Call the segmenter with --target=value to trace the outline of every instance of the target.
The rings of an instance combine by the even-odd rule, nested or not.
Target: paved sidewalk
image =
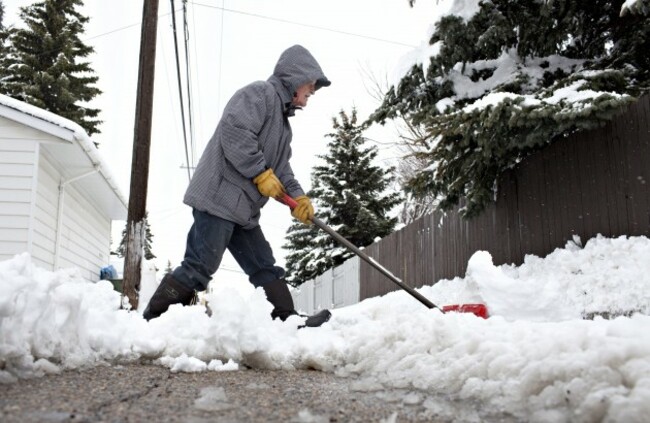
[[[279,371],[245,370],[230,372],[173,373],[161,366],[141,364],[108,367],[104,366],[80,371],[67,371],[60,374],[0,386],[0,421],[5,423],[18,422],[272,422],[390,422],[513,421],[501,416],[482,416],[478,411],[463,409],[468,405],[433,398],[425,393],[402,391],[359,391],[354,389],[356,381],[317,371]]]

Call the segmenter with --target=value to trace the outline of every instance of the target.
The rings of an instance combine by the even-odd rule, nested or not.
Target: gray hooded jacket
[[[201,158],[184,197],[184,203],[196,209],[236,223],[246,228],[253,228],[259,224],[260,211],[269,199],[260,194],[252,180],[266,169],[271,167],[286,189],[287,193],[294,198],[305,193],[296,179],[290,165],[292,132],[288,119],[294,112],[291,102],[297,87],[316,80],[316,88],[331,85],[309,50],[297,44],[284,51],[278,60],[272,76],[266,81],[256,81],[237,91],[226,105],[221,119]]]

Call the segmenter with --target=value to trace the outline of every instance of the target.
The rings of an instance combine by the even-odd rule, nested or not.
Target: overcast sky
[[[371,0],[334,0],[330,2],[274,0],[201,0],[188,2],[189,49],[192,87],[192,103],[196,162],[218,123],[222,108],[236,90],[253,81],[268,79],[282,50],[294,44],[301,44],[310,50],[333,83],[310,99],[310,105],[290,120],[294,132],[292,165],[305,191],[310,189],[310,170],[317,162],[316,155],[324,152],[333,117],[342,109],[348,111],[356,105],[361,119],[367,117],[379,103],[369,94],[375,83],[369,73],[379,82],[395,80],[394,73],[402,58],[424,42],[437,5],[435,0],[419,0],[413,10],[406,0],[375,1]],[[103,92],[91,105],[101,109],[102,133],[93,137],[128,200],[142,9],[142,1],[112,0],[108,1],[88,1],[81,12],[90,18],[83,40],[96,49],[90,60],[99,79],[98,86]],[[169,259],[174,267],[182,260],[186,235],[191,223],[191,209],[181,202],[188,182],[177,83],[170,1],[160,0],[159,13],[155,95],[148,201],[147,207],[154,240],[153,248],[161,274]],[[279,263],[284,265],[284,237],[291,220],[288,210],[279,204],[269,204],[262,211],[262,227],[274,250]],[[246,281],[235,261],[227,256],[215,280]],[[19,24],[17,8],[34,2],[26,0],[5,0],[5,25]],[[182,66],[184,70],[182,0],[175,0]],[[394,131],[376,128],[365,135],[383,143],[394,141]],[[118,241],[125,222],[114,222],[114,242]],[[381,144],[385,160],[396,155]]]

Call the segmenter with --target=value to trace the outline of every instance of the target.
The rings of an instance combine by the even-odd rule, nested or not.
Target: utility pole
[[[158,0],[144,0],[141,34],[140,55],[135,117],[133,152],[131,174],[125,253],[123,294],[127,296],[132,309],[137,309],[138,305],[141,274],[141,265],[145,235],[145,216],[149,169],[154,83],[157,29]]]

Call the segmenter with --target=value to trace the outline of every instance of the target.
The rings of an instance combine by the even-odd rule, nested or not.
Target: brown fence
[[[413,288],[431,284],[439,279],[465,275],[467,261],[476,250],[489,250],[496,265],[507,263],[521,264],[526,254],[545,256],[577,235],[584,242],[598,234],[610,237],[622,235],[650,235],[650,96],[645,96],[619,117],[602,128],[581,132],[557,141],[523,161],[500,178],[497,199],[481,215],[470,220],[461,219],[456,210],[444,214],[439,211],[422,218],[365,249],[368,254]],[[360,267],[360,300],[395,290],[396,286],[363,261]]]

